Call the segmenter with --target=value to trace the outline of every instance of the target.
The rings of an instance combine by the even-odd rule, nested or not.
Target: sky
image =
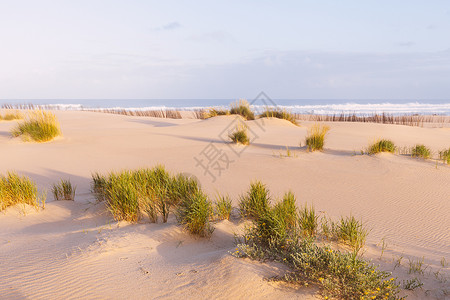
[[[225,1],[75,0],[0,0],[0,99],[199,99],[252,98],[262,90],[275,99],[450,99],[450,1],[383,0],[351,1],[322,0],[272,1],[231,0]]]

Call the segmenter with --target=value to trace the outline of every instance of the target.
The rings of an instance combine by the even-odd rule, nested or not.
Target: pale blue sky
[[[218,1],[56,0],[0,0],[0,99],[81,98],[251,98],[263,90],[273,98],[348,99],[450,99],[450,1],[335,1]]]

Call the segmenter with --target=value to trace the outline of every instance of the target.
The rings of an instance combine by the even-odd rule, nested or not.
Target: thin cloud
[[[402,42],[398,43],[399,46],[404,47],[411,47],[415,45],[415,42],[411,41],[405,41],[407,42]]]
[[[171,22],[159,27],[153,29],[153,30],[160,31],[164,30],[167,31],[175,30],[181,28],[182,26],[179,22],[173,21],[175,22]]]

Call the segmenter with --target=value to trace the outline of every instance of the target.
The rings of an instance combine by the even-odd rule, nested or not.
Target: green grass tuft
[[[232,141],[233,142],[237,144],[248,145],[250,141],[248,135],[246,126],[237,126],[234,131],[229,134],[229,137]]]
[[[362,222],[358,221],[353,215],[349,217],[343,218],[342,217],[336,228],[337,230],[337,236],[339,240],[346,244],[350,246],[357,252],[364,246],[366,238],[368,233],[364,226],[363,226]]]
[[[377,141],[368,147],[368,154],[376,154],[381,152],[385,152],[394,153],[396,149],[396,147],[394,143],[390,140],[382,139]]]
[[[12,112],[6,113],[2,116],[1,114],[0,116],[0,120],[3,120],[8,121],[22,119],[23,117],[22,113],[21,113],[18,111],[14,111]]]
[[[444,150],[439,152],[439,155],[440,161],[441,159],[444,163],[449,164],[450,164],[450,147],[448,150]]]
[[[318,217],[313,206],[308,207],[306,204],[300,211],[299,216],[299,223],[300,229],[304,236],[309,237],[314,237],[316,234],[318,227]]]
[[[206,112],[204,112],[203,117],[205,119],[217,116],[228,115],[230,115],[230,111],[225,109],[221,109],[211,108]]]
[[[207,237],[213,230],[209,223],[209,219],[212,215],[212,204],[202,191],[197,181],[193,178],[180,174],[173,176],[168,173],[163,166],[157,166],[151,169],[141,169],[133,171],[124,171],[117,173],[111,173],[106,176],[96,173],[92,174],[92,189],[99,201],[105,200],[108,208],[116,220],[125,220],[131,222],[138,222],[143,215],[147,215],[151,222],[158,222],[158,215],[162,217],[162,222],[167,222],[170,212],[175,208],[178,221],[191,233]]]
[[[250,188],[246,195],[242,196],[239,205],[241,212],[243,216],[255,219],[259,218],[265,214],[270,210],[270,197],[268,188],[264,184],[259,181],[251,182]]]
[[[220,196],[220,194],[217,198],[215,205],[215,214],[218,220],[229,220],[230,218],[231,213],[232,209],[232,203],[231,199],[227,196]]]
[[[309,151],[323,150],[326,135],[330,129],[327,125],[314,124],[308,131],[308,134],[305,139],[305,142],[307,147]]]
[[[23,136],[25,140],[30,139],[37,142],[45,142],[51,140],[60,134],[60,127],[55,115],[53,113],[44,111],[32,111],[28,116],[23,122],[18,124],[11,132],[12,136],[16,137]]]
[[[56,201],[57,200],[67,200],[74,201],[76,189],[76,187],[72,186],[70,180],[61,180],[58,184],[54,184],[52,190],[53,195]]]
[[[200,189],[195,192],[190,194],[179,203],[176,213],[177,219],[180,224],[184,226],[189,233],[203,237],[209,237],[212,233],[214,229],[211,225],[209,221],[211,217],[213,212],[211,203],[208,198]]]
[[[267,110],[263,112],[260,116],[261,117],[271,117],[280,119],[284,119],[288,121],[289,121],[295,125],[298,125],[296,120],[295,115],[285,110],[281,110],[267,109]]]
[[[283,221],[286,225],[287,227],[291,228],[295,228],[297,225],[298,220],[298,216],[296,204],[296,199],[294,193],[290,191],[286,193],[285,194],[281,202],[278,202],[274,207],[275,215],[279,216]]]
[[[0,175],[0,211],[1,211],[10,206],[13,206],[17,204],[27,204],[38,208],[39,199],[44,205],[45,201],[45,196],[39,197],[37,187],[35,183],[25,176],[20,176],[14,173],[7,173],[7,175],[5,176]]]
[[[431,150],[424,145],[422,144],[417,144],[419,145],[415,145],[411,150],[411,155],[414,157],[419,157],[425,159],[427,159],[431,157]]]
[[[230,114],[235,114],[240,115],[246,120],[254,120],[255,118],[253,111],[250,108],[250,107],[249,103],[245,100],[240,100],[232,104],[231,105]]]

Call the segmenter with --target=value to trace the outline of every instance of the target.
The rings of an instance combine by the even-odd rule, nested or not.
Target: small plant
[[[403,255],[402,255],[398,256],[398,257],[394,259],[395,263],[394,266],[394,270],[398,267],[402,266],[401,265],[401,263],[403,259]]]
[[[308,130],[308,134],[305,139],[306,145],[309,151],[323,150],[325,137],[328,132],[330,129],[329,127],[325,125],[315,124]]]
[[[247,131],[247,127],[243,125],[238,125],[233,132],[229,134],[229,138],[235,143],[237,144],[239,143],[243,145],[248,145],[250,141],[248,135]]]
[[[131,172],[126,171],[116,174],[112,172],[109,176],[105,191],[106,193],[105,197],[108,209],[117,221],[124,220],[130,222],[137,222],[141,217],[140,205],[138,192],[134,184],[135,184]]]
[[[298,216],[295,195],[290,191],[285,193],[283,197],[282,201],[276,204],[273,209],[276,215],[283,220],[283,221],[290,230],[296,228],[298,221]]]
[[[212,233],[214,229],[210,224],[209,221],[212,214],[212,205],[205,194],[201,191],[198,191],[193,194],[188,195],[179,205],[176,212],[177,219],[180,224],[184,226],[189,233],[203,237],[209,237]]]
[[[92,177],[91,191],[93,192],[98,202],[99,201],[104,201],[106,192],[105,190],[108,179],[105,176],[98,173],[93,173],[91,177]]]
[[[273,260],[282,263],[288,267],[289,271],[286,275],[272,279],[285,281],[294,284],[304,286],[310,283],[316,284],[320,289],[320,294],[326,299],[398,299],[399,288],[395,281],[388,272],[378,270],[376,266],[370,264],[353,253],[344,253],[333,250],[327,246],[323,247],[319,246],[310,239],[299,239],[289,235],[280,242],[268,241],[254,229],[250,229],[243,235],[243,241],[238,245],[234,255],[238,257],[246,257],[259,260]],[[260,226],[258,221],[256,226]]]
[[[71,180],[61,180],[58,184],[54,184],[52,190],[55,200],[69,200],[74,201],[75,195],[76,187],[73,187],[70,181]]]
[[[40,110],[31,112],[27,118],[23,122],[18,124],[11,132],[12,136],[16,137],[23,136],[25,140],[31,139],[37,142],[44,142],[52,140],[56,136],[60,135],[60,131],[59,124],[56,117],[53,113]]]
[[[231,104],[230,114],[236,114],[240,115],[246,120],[254,120],[255,118],[254,113],[251,111],[249,103],[245,100],[240,100],[235,103]]]
[[[420,144],[416,145],[411,149],[411,153],[412,157],[419,157],[425,159],[427,159],[431,157],[431,152],[429,148],[428,148],[424,145],[421,144],[419,145]]]
[[[423,285],[423,284],[419,279],[415,277],[415,278],[405,281],[403,281],[403,288],[407,290],[411,290],[411,291],[417,288],[421,288]]]
[[[396,149],[396,147],[393,142],[389,140],[382,139],[377,141],[368,147],[368,154],[376,154],[381,152],[385,152],[394,153]]]
[[[271,117],[280,119],[284,119],[294,124],[294,125],[298,125],[296,120],[295,115],[285,110],[281,110],[267,109],[267,110],[263,112],[260,116],[261,117]]]
[[[259,218],[270,210],[270,200],[269,191],[265,185],[259,181],[251,182],[250,188],[246,195],[242,196],[239,204],[241,212],[243,216],[255,219]]]
[[[215,214],[219,220],[229,220],[230,218],[231,213],[232,209],[232,203],[231,199],[227,196],[221,196],[219,195],[215,204]]]
[[[0,211],[1,211],[10,206],[13,206],[17,204],[27,204],[38,208],[39,199],[44,206],[45,204],[45,198],[43,194],[41,197],[39,197],[36,184],[27,177],[25,176],[20,176],[14,173],[7,173],[7,175],[5,176],[0,175]]]
[[[408,259],[409,261],[409,268],[408,272],[409,274],[416,273],[423,275],[425,270],[425,268],[423,268],[424,259],[422,256],[422,259],[417,259],[417,261],[415,261],[412,259]]]
[[[381,259],[384,253],[384,252],[387,248],[387,243],[385,239],[386,238],[382,238],[381,243],[381,250],[380,259]]]
[[[330,218],[325,217],[327,216],[323,216],[321,219],[321,225],[322,233],[328,241],[329,240],[336,240],[338,239],[337,228],[337,224]]]
[[[444,164],[450,164],[450,147],[448,150],[444,150],[439,152],[439,156],[440,160],[442,160]]]
[[[442,257],[440,261],[441,266],[444,268],[446,268],[448,266],[448,262],[446,261],[445,257]]]
[[[0,120],[11,121],[11,120],[22,119],[23,117],[23,116],[20,112],[16,111],[14,111],[12,112],[6,113],[6,114],[2,116],[0,114]]]
[[[225,115],[229,115],[230,113],[230,111],[225,109],[222,109],[210,108],[208,111],[203,114],[203,118],[205,119],[217,116]]]
[[[306,205],[300,210],[299,217],[299,224],[300,228],[302,231],[303,235],[310,237],[314,237],[316,233],[318,226],[318,217],[315,212],[315,210],[313,206],[309,207]]]
[[[350,246],[357,252],[363,247],[365,243],[366,237],[368,233],[361,222],[357,220],[354,216],[349,216],[351,217],[341,218],[341,219],[337,226],[337,235],[339,240],[346,244]]]

